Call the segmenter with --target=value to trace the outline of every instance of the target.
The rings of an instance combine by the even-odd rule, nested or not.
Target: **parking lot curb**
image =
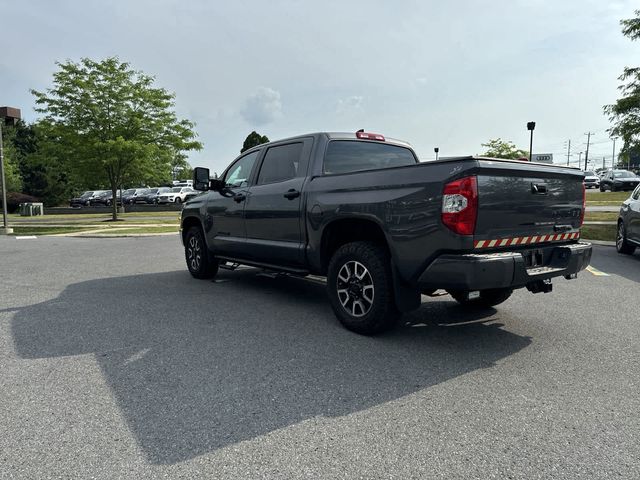
[[[592,240],[585,238],[581,239],[588,242],[589,242],[595,245],[606,246],[615,247],[616,243],[613,241],[608,241]]]
[[[54,236],[64,236],[78,238],[110,238],[133,237],[144,237],[167,236],[175,236],[179,234],[177,230],[176,232],[153,233],[131,234],[121,233],[123,234],[89,234],[85,235],[71,234],[57,234]]]

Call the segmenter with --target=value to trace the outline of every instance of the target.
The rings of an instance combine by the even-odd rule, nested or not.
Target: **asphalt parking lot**
[[[534,295],[519,290],[507,303],[492,309],[469,312],[447,297],[425,299],[420,310],[404,318],[406,325],[382,336],[367,338],[346,331],[335,321],[320,281],[269,277],[250,269],[221,273],[215,282],[193,280],[185,269],[178,237],[170,237],[99,239],[40,237],[30,240],[0,238],[0,478],[364,478],[640,478],[640,254],[621,258],[612,247],[594,247],[593,270],[572,281],[556,280],[554,293]]]

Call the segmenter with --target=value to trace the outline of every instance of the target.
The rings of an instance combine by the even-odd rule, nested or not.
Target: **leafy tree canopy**
[[[504,141],[500,138],[492,139],[480,145],[487,150],[481,155],[494,158],[510,159],[528,158],[529,154],[528,151],[516,148],[515,144],[510,141]]]
[[[77,63],[71,61],[57,63],[58,71],[54,73],[52,87],[43,92],[31,90],[36,99],[37,111],[44,115],[38,126],[47,142],[49,154],[68,164],[73,175],[84,185],[108,183],[115,195],[116,189],[125,182],[160,181],[170,178],[172,166],[185,151],[202,149],[202,144],[197,141],[193,123],[184,119],[178,119],[174,111],[174,95],[161,88],[155,87],[153,77],[132,69],[128,63],[122,62],[115,56],[99,61],[84,58]],[[117,209],[114,201],[113,216],[117,218]]]
[[[241,153],[263,143],[267,143],[271,140],[266,136],[262,136],[255,131],[252,131],[246,138],[241,149]]]
[[[640,67],[625,67],[622,74],[618,79],[624,83],[618,87],[622,95],[613,105],[607,105],[603,107],[605,112],[614,126],[608,132],[613,136],[622,138],[623,142],[622,154],[627,155],[636,146],[640,145]],[[632,40],[640,39],[640,10],[636,10],[634,18],[623,20],[621,22],[623,34]]]
[[[12,126],[4,126],[3,124],[2,129],[3,155],[4,159],[5,179],[7,192],[20,192],[22,189],[22,180],[19,169],[19,160],[20,152],[15,146],[16,128]]]

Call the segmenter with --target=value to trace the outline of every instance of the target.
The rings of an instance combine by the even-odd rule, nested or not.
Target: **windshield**
[[[587,171],[586,173],[585,171],[585,176],[595,176],[595,173],[591,171]]]
[[[175,187],[171,189],[171,192],[181,192],[182,188],[183,187]]]
[[[157,188],[152,188],[154,189],[150,189],[149,188],[148,193],[156,193],[160,190]]]
[[[633,173],[628,171],[615,171],[614,173],[614,177],[617,178],[633,178],[637,176]]]
[[[136,190],[134,189],[128,189],[123,192],[123,195],[129,195],[135,193]]]
[[[84,198],[89,197],[93,195],[93,191],[89,191],[84,193],[81,195],[81,198]]]

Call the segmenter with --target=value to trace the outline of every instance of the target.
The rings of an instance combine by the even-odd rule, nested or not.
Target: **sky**
[[[556,164],[567,160],[567,139],[572,143],[570,161],[576,166],[580,151],[586,150],[586,132],[593,132],[589,156],[596,167],[612,160],[613,146],[605,130],[611,126],[601,107],[618,99],[618,77],[625,65],[640,65],[640,44],[621,36],[619,20],[633,17],[634,1],[570,0],[332,1],[315,2],[291,0],[250,1],[176,0],[0,0],[2,43],[0,47],[0,104],[20,108],[25,121],[37,120],[31,89],[49,89],[56,62],[114,56],[155,77],[157,85],[175,93],[178,117],[194,121],[203,150],[189,153],[189,163],[221,172],[238,154],[246,135],[254,130],[274,140],[317,131],[355,131],[361,128],[410,142],[423,161],[434,159],[434,147],[439,147],[440,156],[482,154],[485,141],[500,137],[528,150],[529,136],[525,123],[535,120],[534,153],[553,153]]]

